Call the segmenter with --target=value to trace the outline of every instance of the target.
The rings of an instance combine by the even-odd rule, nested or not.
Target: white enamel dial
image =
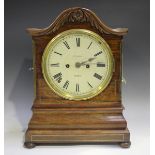
[[[54,92],[63,97],[72,100],[83,100],[88,99],[98,94],[105,89],[109,82],[112,76],[113,64],[113,58],[109,47],[105,40],[95,33],[87,30],[81,29],[73,29],[64,32],[60,34],[50,41],[45,50],[43,55],[42,66],[43,74],[46,81],[49,86]]]

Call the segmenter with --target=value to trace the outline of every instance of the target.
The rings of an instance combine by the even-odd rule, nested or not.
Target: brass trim
[[[31,141],[34,142],[77,142],[75,141],[83,142],[87,141],[85,142],[114,142],[123,141],[125,140],[124,135],[125,134],[117,134],[113,133],[115,134],[110,133],[109,135],[107,134],[103,134],[97,135],[99,134],[93,135],[76,135],[78,134],[70,135],[50,135],[52,134],[48,135],[31,135]],[[82,137],[86,137],[84,138],[88,137],[88,139],[64,139],[66,136],[66,138],[69,137],[75,137],[77,138]],[[44,137],[44,136],[49,138],[49,139],[43,139],[44,140],[35,139],[35,137]],[[54,138],[55,137],[60,137],[63,139],[50,139],[50,138],[50,137]],[[98,138],[94,139],[89,139],[92,137],[100,137],[97,139]],[[116,136],[115,138],[113,137]],[[102,136],[102,140],[101,138]],[[111,138],[113,139],[110,139]]]
[[[73,100],[86,100],[91,98],[99,94],[100,93],[107,87],[111,80],[113,73],[114,63],[114,59],[111,50],[109,46],[103,38],[94,32],[90,31],[91,30],[81,29],[71,29],[63,32],[54,37],[48,44],[45,49],[42,58],[42,72],[45,80],[49,87],[57,94],[62,97],[66,99]],[[105,49],[106,49],[106,55],[108,58],[108,67],[109,67],[108,71],[109,71],[106,76],[102,82],[99,86],[99,87],[95,89],[95,90],[88,94],[89,93],[82,95],[73,95],[66,92],[56,86],[51,78],[49,78],[49,76],[47,72],[46,63],[47,58],[50,51],[49,49],[56,41],[69,34],[74,34],[76,33],[80,34],[78,33],[86,34],[92,37],[101,42],[101,46]]]

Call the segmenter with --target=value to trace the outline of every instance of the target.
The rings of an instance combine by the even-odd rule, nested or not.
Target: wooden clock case
[[[128,28],[122,28],[112,29],[107,26],[91,11],[87,9],[83,8],[76,7],[74,8],[70,8],[62,12],[50,26],[44,29],[28,28],[27,31],[32,37],[34,49],[34,55],[33,59],[34,63],[34,75],[35,95],[35,99],[32,108],[33,115],[29,123],[28,128],[25,135],[25,141],[24,145],[28,148],[32,148],[40,144],[66,144],[73,143],[71,144],[84,143],[119,143],[121,147],[130,147],[130,134],[127,128],[127,123],[122,113],[123,109],[121,98],[122,69],[122,43],[123,35],[127,34]],[[53,92],[46,83],[43,77],[41,64],[42,60],[42,56],[45,48],[50,40],[57,35],[62,32],[71,29],[87,29],[92,31],[98,34],[103,37],[105,41],[109,44],[113,55],[115,64],[112,79],[106,89],[98,95],[88,100],[83,101],[79,101],[67,100],[60,97]]]

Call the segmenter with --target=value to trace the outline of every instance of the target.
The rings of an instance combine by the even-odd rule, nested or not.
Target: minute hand
[[[86,61],[84,61],[80,63],[80,65],[84,65],[88,62],[90,62],[94,60],[96,58],[90,58]]]

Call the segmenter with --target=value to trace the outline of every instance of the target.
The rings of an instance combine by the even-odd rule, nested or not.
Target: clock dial
[[[105,40],[95,33],[87,30],[81,29],[74,29],[63,32],[50,41],[45,50],[43,55],[42,64],[42,68],[44,77],[47,83],[52,90],[59,95],[65,98],[69,99],[78,100],[82,100],[90,98],[98,94],[105,89],[110,81],[112,76],[113,66],[113,57],[110,49],[108,45]]]

